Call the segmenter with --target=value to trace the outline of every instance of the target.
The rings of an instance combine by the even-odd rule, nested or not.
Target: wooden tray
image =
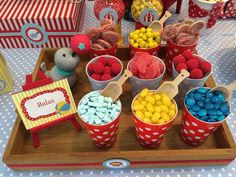
[[[121,101],[123,106],[117,142],[112,148],[105,150],[98,149],[92,142],[84,129],[79,133],[75,130],[71,124],[65,122],[40,132],[41,144],[39,148],[33,148],[30,134],[26,131],[21,119],[17,117],[3,157],[3,162],[12,169],[17,170],[46,170],[59,169],[104,168],[102,164],[105,160],[109,159],[118,158],[127,159],[130,163],[130,168],[145,167],[163,167],[186,166],[195,166],[224,165],[230,163],[236,156],[236,149],[232,136],[226,123],[225,123],[202,145],[196,148],[190,147],[183,143],[178,136],[179,131],[179,127],[182,111],[180,110],[177,118],[172,127],[168,132],[160,147],[156,149],[145,149],[138,144],[135,137],[134,124],[131,115],[130,105],[132,100],[131,93],[131,85],[127,82],[124,87],[124,93],[121,97]],[[88,79],[85,73],[85,68],[88,58],[84,57],[81,61],[77,71],[78,75],[78,81],[76,85],[72,90],[76,104],[87,92],[91,91]],[[43,49],[38,60],[34,70],[34,77],[39,68],[41,62],[45,60],[47,68],[51,68],[54,64],[54,54],[57,49]],[[118,57],[123,60],[125,66],[130,58],[128,48],[118,48]],[[212,87],[215,85],[212,77],[210,77],[205,86]],[[160,56],[164,58],[164,47],[160,52]],[[166,75],[165,79],[171,78]]]

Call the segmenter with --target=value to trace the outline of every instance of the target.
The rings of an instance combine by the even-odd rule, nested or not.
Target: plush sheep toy
[[[62,48],[56,51],[54,58],[55,63],[56,65],[49,71],[46,70],[46,67],[44,61],[41,65],[41,69],[47,76],[52,78],[54,82],[55,81],[56,81],[67,78],[69,83],[70,87],[73,87],[75,83],[77,78],[76,73],[76,69],[80,60],[79,55],[81,55],[87,53],[90,49],[90,41],[86,34],[79,34],[74,36],[73,36],[71,40],[71,48]]]

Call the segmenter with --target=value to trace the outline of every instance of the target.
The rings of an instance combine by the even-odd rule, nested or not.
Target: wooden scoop
[[[176,80],[171,81],[167,81],[163,82],[159,88],[158,88],[156,92],[162,92],[167,93],[170,98],[172,99],[177,95],[179,91],[178,90],[178,85],[186,78],[190,75],[188,71],[184,69],[182,69],[180,74],[174,79]]]
[[[231,84],[227,85],[218,85],[209,91],[218,91],[218,90],[222,91],[225,97],[225,100],[228,101],[232,98],[233,90],[235,90],[236,88],[236,81],[232,82]]]
[[[154,21],[149,25],[149,29],[150,28],[155,32],[161,32],[162,31],[164,22],[172,15],[169,11],[166,11],[163,17],[159,20]]]
[[[130,72],[127,68],[124,73],[119,80],[110,82],[104,89],[101,93],[102,95],[106,97],[110,97],[112,98],[112,102],[115,102],[119,97],[122,93],[123,92],[122,90],[122,86],[128,78],[132,76],[132,72]]]

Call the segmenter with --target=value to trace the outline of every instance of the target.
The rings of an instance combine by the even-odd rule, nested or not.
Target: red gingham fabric
[[[211,11],[207,11],[207,10],[201,8],[191,0],[189,2],[189,16],[193,18],[200,18],[208,16],[210,16],[210,17],[207,23],[207,28],[210,28],[215,25],[217,19],[220,17],[222,8],[223,8],[224,3],[222,2],[217,2],[217,3],[213,5],[213,9]]]

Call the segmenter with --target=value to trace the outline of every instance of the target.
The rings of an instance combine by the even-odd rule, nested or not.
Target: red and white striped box
[[[33,48],[56,47],[70,47],[70,38],[81,30],[83,25],[84,19],[85,9],[85,0],[83,0],[79,3],[73,3],[68,0],[0,0],[0,48]]]

